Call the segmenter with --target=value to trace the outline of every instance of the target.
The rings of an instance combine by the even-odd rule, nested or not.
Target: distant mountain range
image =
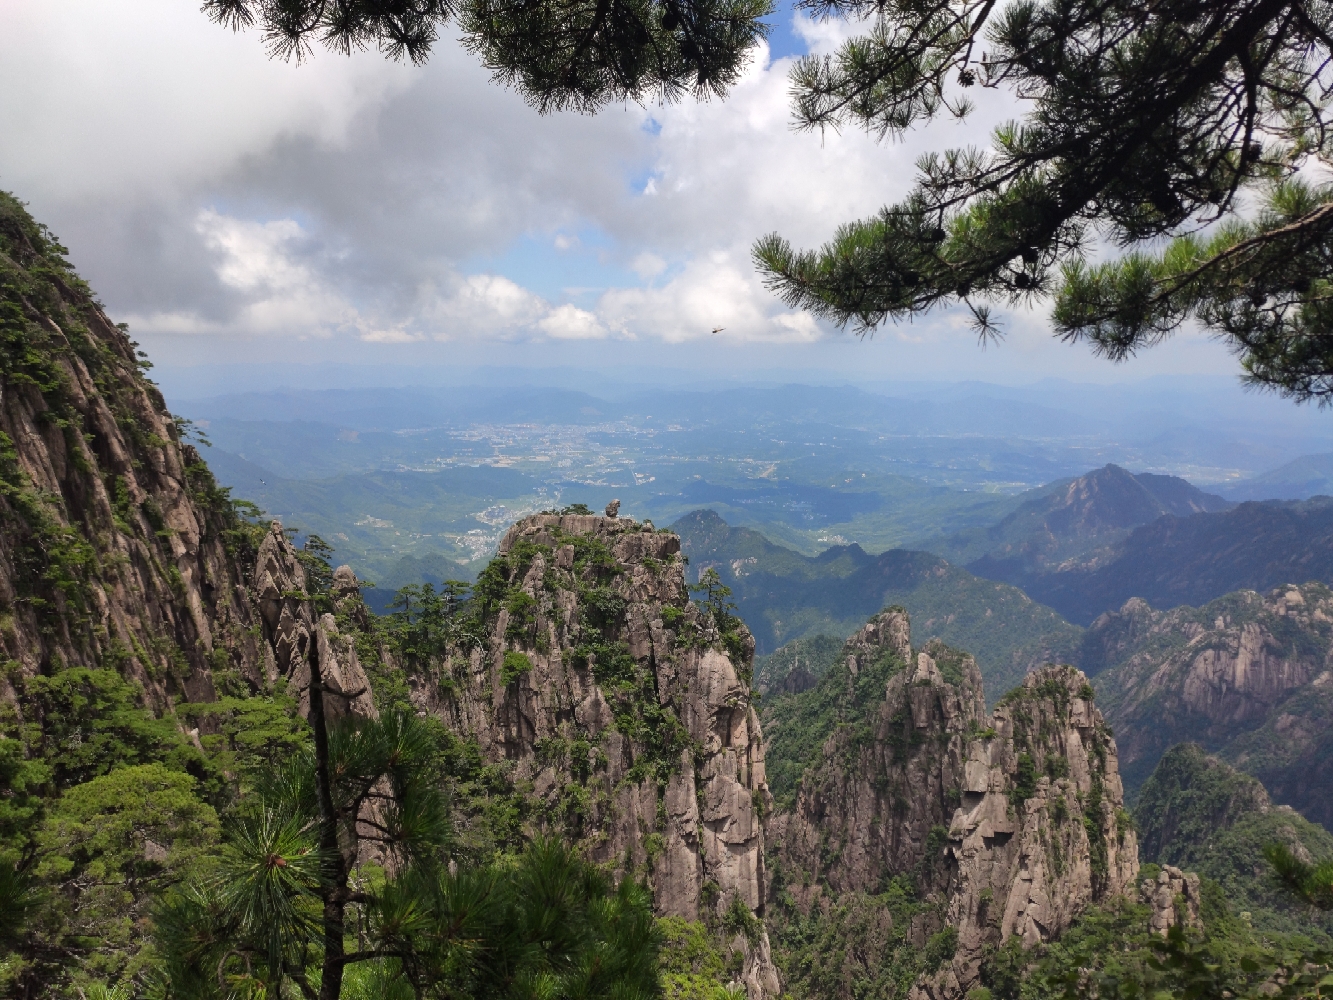
[[[1333,453],[1303,456],[1258,476],[1217,487],[1217,492],[1232,500],[1294,499],[1301,500],[1320,495],[1333,495]]]
[[[1134,530],[1125,540],[1085,562],[1040,575],[1001,577],[1024,588],[1034,599],[1054,607],[1070,620],[1083,624],[1137,596],[1157,607],[1196,606],[1241,589],[1264,591],[1286,583],[1333,582],[1333,497],[1300,501],[1247,502],[1227,511],[1180,517],[1169,515]]]
[[[1070,621],[1083,624],[1137,596],[1155,607],[1196,606],[1241,589],[1264,591],[1285,583],[1333,582],[1333,499],[1236,503],[1199,490],[1177,477],[1130,473],[1112,464],[1076,479],[1059,483],[1036,493],[992,527],[967,531],[927,544],[931,551],[964,564],[972,574],[1018,586],[1036,601],[1054,608]]]
[[[1235,505],[1223,498],[1202,491],[1179,477],[1149,474],[1133,474],[1116,465],[1111,464],[1077,478],[1059,481],[1035,490],[1014,511],[992,526],[969,530],[924,546],[957,564],[966,565],[979,575],[1012,582],[1017,578],[1053,571],[1071,560],[1124,539],[1134,528],[1150,523],[1165,515],[1188,516],[1195,513],[1224,511]]]
[[[711,566],[732,590],[739,612],[754,634],[759,654],[769,653],[793,639],[825,633],[842,640],[884,607],[896,604],[905,607],[922,642],[934,637],[974,653],[989,690],[997,696],[1020,681],[1028,669],[1044,662],[1071,660],[1082,633],[1050,609],[1034,602],[1015,586],[982,579],[930,553],[895,549],[871,556],[857,545],[836,546],[813,558],[777,545],[753,529],[730,526],[711,510],[689,513],[670,527],[681,536],[682,550],[690,559],[689,575],[692,580]]]

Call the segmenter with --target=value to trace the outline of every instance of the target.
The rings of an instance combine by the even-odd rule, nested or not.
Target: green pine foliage
[[[1324,72],[1333,53],[1333,14],[1312,2],[1174,0],[1148,7],[1128,1],[1032,0],[1004,3],[953,0],[886,4],[860,0],[805,0],[799,5],[820,17],[867,18],[835,54],[804,56],[792,70],[796,123],[805,130],[860,126],[879,138],[896,137],[941,117],[965,118],[972,111],[971,87],[999,88],[1023,99],[1022,115],[995,128],[989,145],[928,154],[917,160],[917,183],[904,199],[863,220],[847,224],[819,251],[797,251],[775,233],[755,244],[754,260],[783,301],[863,332],[955,303],[969,307],[980,338],[999,336],[991,305],[1028,306],[1057,292],[1055,333],[1118,361],[1161,341],[1192,319],[1238,353],[1246,380],[1296,399],[1333,400],[1333,345],[1327,316],[1333,217],[1328,190],[1304,179],[1327,159],[1329,142]],[[1174,237],[1163,252],[1131,253],[1101,266],[1085,264],[1095,233],[1122,249]],[[1257,201],[1260,209],[1239,220],[1240,206]],[[1220,221],[1207,238],[1195,234]]]
[[[167,895],[154,914],[155,940],[170,993],[183,998],[221,998],[242,994],[284,995],[284,984],[331,998],[396,979],[406,982],[414,995],[531,998],[653,997],[657,991],[657,932],[647,891],[628,878],[614,886],[608,874],[557,841],[538,841],[520,852],[481,862],[454,856],[444,785],[454,761],[437,723],[397,713],[377,720],[350,721],[328,728],[326,749],[315,748],[267,767],[227,821],[218,860]],[[378,859],[350,865],[339,846],[356,839]]]
[[[388,5],[370,0],[357,0],[331,5],[314,0],[280,3],[269,0],[207,0],[203,10],[216,22],[237,30],[258,26],[271,55],[300,61],[309,56],[315,41],[340,54],[374,47],[392,59],[424,63],[443,30],[461,32],[464,46],[478,55],[500,83],[514,87],[543,112],[568,109],[591,113],[607,103],[679,100],[683,95],[721,96],[736,82],[750,50],[768,31],[761,19],[773,9],[767,0],[638,0],[611,5],[600,3],[514,3],[503,0],[414,0]]]
[[[945,927],[941,896],[930,893],[928,865],[920,870],[893,877],[876,893],[841,893],[828,905],[798,906],[788,883],[800,873],[774,871],[774,900],[765,916],[787,993],[796,998],[865,998],[869,1000],[893,1000],[906,996],[921,973],[933,973],[953,956],[957,941],[955,929]],[[933,928],[922,946],[913,940],[913,927]]]
[[[1305,997],[1327,996],[1326,964],[1331,956],[1302,937],[1260,934],[1230,909],[1218,885],[1204,879],[1203,930],[1171,928],[1166,938],[1153,934],[1148,926],[1149,908],[1119,896],[1106,905],[1090,908],[1055,942],[1027,951],[1019,938],[1011,938],[1001,947],[989,950],[982,961],[981,986],[969,1000],[1072,1000],[1089,997],[1110,1000],[1168,997],[1224,998]],[[1144,866],[1143,877],[1156,877],[1156,866]]]

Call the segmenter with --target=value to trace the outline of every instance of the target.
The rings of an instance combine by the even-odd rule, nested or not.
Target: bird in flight
[[[721,327],[717,327],[712,329],[711,333],[715,335],[719,333],[724,331],[725,328]]]

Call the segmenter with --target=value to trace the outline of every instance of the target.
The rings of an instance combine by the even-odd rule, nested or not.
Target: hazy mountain
[[[1083,476],[1050,484],[1030,493],[1014,511],[990,527],[963,532],[926,546],[955,563],[964,564],[978,575],[1016,583],[1030,575],[1049,571],[1075,558],[1124,539],[1131,530],[1165,515],[1187,516],[1193,513],[1223,511],[1233,506],[1228,500],[1199,490],[1180,477],[1149,474],[1133,474],[1116,465],[1109,464]]]
[[[1081,666],[1092,675],[1098,701],[1117,734],[1122,778],[1131,792],[1147,779],[1168,747],[1192,740],[1263,782],[1278,802],[1292,805],[1311,820],[1333,827],[1333,677],[1329,667],[1333,644],[1333,591],[1321,584],[1279,587],[1264,595],[1249,591],[1235,592],[1204,606],[1158,611],[1135,598],[1118,611],[1102,615],[1085,634]]]
[[[758,653],[769,653],[792,639],[823,633],[843,639],[872,615],[890,604],[907,608],[921,642],[933,637],[973,652],[991,691],[1000,694],[1019,682],[1031,666],[1072,659],[1082,632],[1011,585],[981,579],[931,553],[895,549],[871,556],[857,545],[835,546],[812,558],[775,544],[753,529],[730,526],[711,510],[693,511],[670,527],[681,536],[692,580],[712,566],[731,589],[740,614],[755,635]]]
[[[1186,743],[1169,749],[1141,790],[1133,815],[1139,839],[1141,861],[1193,870],[1219,884],[1237,912],[1249,912],[1254,926],[1261,931],[1309,931],[1316,926],[1325,936],[1333,931],[1333,914],[1312,913],[1275,884],[1262,850],[1266,844],[1284,841],[1296,852],[1312,858],[1333,858],[1333,834],[1285,806],[1274,806],[1261,782],[1208,755],[1199,745]]]
[[[1124,540],[1081,564],[1045,573],[1012,577],[1033,599],[1053,607],[1072,622],[1089,623],[1105,610],[1117,607],[1136,596],[1159,608],[1203,604],[1239,589],[1266,591],[1283,584],[1316,581],[1333,584],[1333,497],[1301,501],[1247,502],[1227,511],[1179,517],[1170,514],[1133,531]]]
[[[1321,495],[1333,495],[1333,453],[1303,456],[1260,475],[1216,488],[1218,492],[1233,500],[1290,499],[1301,500]]]

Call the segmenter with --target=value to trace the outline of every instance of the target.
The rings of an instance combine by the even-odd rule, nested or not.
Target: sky
[[[0,181],[64,242],[76,267],[156,362],[170,366],[329,363],[357,366],[654,366],[732,374],[780,369],[866,378],[959,378],[1020,383],[1054,375],[1103,382],[1171,374],[1233,375],[1236,363],[1220,344],[1190,332],[1121,366],[1051,337],[1043,310],[1003,313],[1007,340],[982,351],[959,312],[942,312],[860,338],[785,307],[764,288],[749,259],[754,239],[776,230],[803,248],[824,242],[840,224],[872,213],[910,188],[915,159],[927,150],[986,142],[990,129],[1017,110],[1005,95],[985,91],[968,121],[936,123],[892,144],[857,133],[800,133],[791,128],[788,74],[795,56],[830,51],[851,30],[844,23],[814,23],[787,7],[727,100],[609,107],[596,115],[539,115],[446,36],[424,68],[392,63],[373,52],[346,57],[320,51],[302,65],[268,60],[258,35],[217,28],[188,0],[0,0]]]

